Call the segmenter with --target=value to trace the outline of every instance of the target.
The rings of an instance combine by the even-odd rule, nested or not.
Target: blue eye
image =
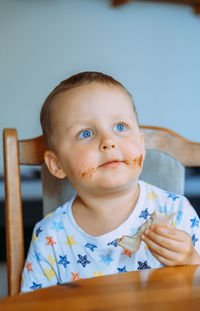
[[[86,130],[82,131],[79,135],[78,138],[83,138],[81,139],[86,138],[87,138],[91,136],[92,136],[92,132],[88,130]]]
[[[119,131],[121,132],[125,130],[125,128],[124,124],[120,123],[119,123],[115,125],[114,130]]]

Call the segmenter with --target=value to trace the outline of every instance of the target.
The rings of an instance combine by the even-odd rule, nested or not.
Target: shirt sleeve
[[[37,289],[41,288],[55,285],[59,283],[59,271],[57,268],[57,263],[55,251],[54,247],[56,243],[55,237],[47,234],[40,225],[36,225],[33,232],[32,239],[22,275],[21,284],[21,292],[26,292]]]

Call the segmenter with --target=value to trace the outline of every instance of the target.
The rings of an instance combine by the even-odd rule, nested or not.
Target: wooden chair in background
[[[50,175],[44,163],[43,157],[46,147],[42,136],[27,140],[18,140],[17,131],[14,129],[4,129],[4,162],[5,184],[5,200],[6,222],[6,232],[8,280],[8,294],[12,295],[20,293],[20,285],[21,275],[24,265],[24,243],[23,228],[22,205],[20,178],[20,165],[42,165],[41,173],[43,188],[43,201],[44,215],[51,211],[71,197],[75,191],[69,183],[67,179],[60,180]],[[141,130],[145,133],[145,145],[147,152],[144,164],[144,168],[140,178],[166,190],[181,194],[184,192],[184,167],[195,167],[200,166],[200,143],[196,143],[185,139],[174,132],[165,128],[146,126],[141,126]]]

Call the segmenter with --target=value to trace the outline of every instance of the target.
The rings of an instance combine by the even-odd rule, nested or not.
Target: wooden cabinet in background
[[[163,2],[167,3],[182,4],[187,4],[192,6],[195,14],[200,14],[200,0],[145,0],[144,1],[155,2]],[[134,1],[132,0],[111,0],[112,5],[115,7],[122,5],[129,2]],[[142,1],[144,0],[137,0],[138,1]]]

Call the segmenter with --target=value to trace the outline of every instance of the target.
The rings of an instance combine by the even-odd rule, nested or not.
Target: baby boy
[[[135,107],[131,96],[121,83],[109,76],[98,72],[82,72],[63,81],[50,93],[42,107],[41,114],[41,124],[47,147],[44,157],[47,166],[51,174],[61,179],[67,177],[75,189],[77,193],[72,199],[56,209],[54,213],[40,221],[35,227],[22,278],[22,292],[79,279],[136,270],[158,268],[163,266],[200,264],[199,225],[199,219],[196,213],[186,198],[181,196],[172,194],[138,179],[141,172],[145,154],[144,137],[139,128]],[[167,225],[152,225],[142,236],[142,242],[139,250],[134,254],[122,248],[117,244],[117,240],[124,235],[133,235],[155,210],[175,213],[174,219]]]

